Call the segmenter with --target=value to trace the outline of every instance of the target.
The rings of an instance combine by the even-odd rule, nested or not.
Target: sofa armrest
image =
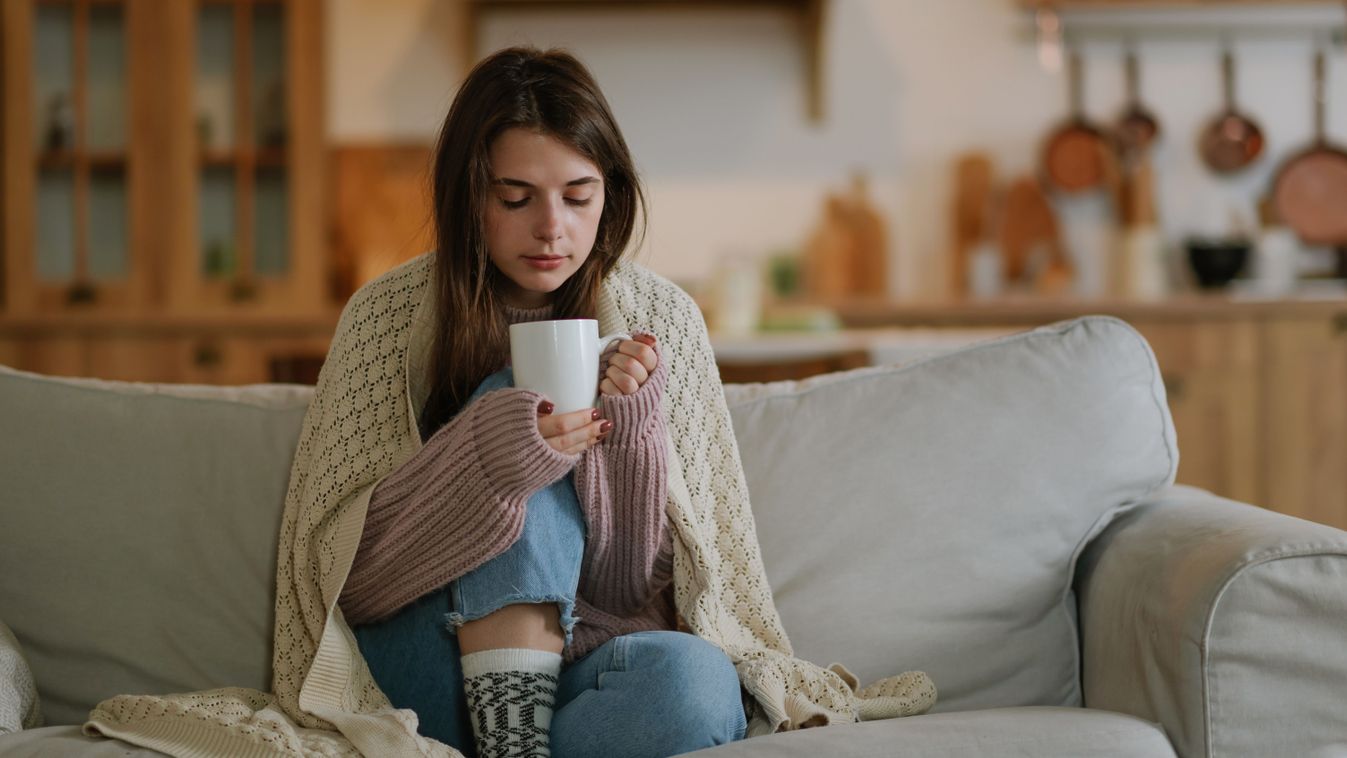
[[[1347,532],[1218,497],[1200,489],[1176,485],[1118,517],[1084,552],[1076,575],[1082,638],[1084,703],[1088,707],[1125,712],[1163,725],[1179,756],[1211,758],[1230,756],[1325,756],[1347,750],[1347,588]]]

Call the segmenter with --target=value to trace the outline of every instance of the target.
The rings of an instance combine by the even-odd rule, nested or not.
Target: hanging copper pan
[[[1115,129],[1116,137],[1123,155],[1133,156],[1147,149],[1158,137],[1160,129],[1157,119],[1141,102],[1139,94],[1139,81],[1138,62],[1133,48],[1129,46],[1126,53],[1125,62],[1127,101],[1124,111]]]
[[[1347,151],[1328,142],[1325,132],[1325,63],[1323,51],[1319,50],[1314,57],[1315,137],[1311,145],[1293,156],[1280,169],[1273,183],[1273,198],[1277,214],[1308,244],[1347,245]]]
[[[1082,99],[1081,64],[1079,54],[1074,50],[1069,54],[1068,81],[1070,104],[1070,114],[1066,122],[1057,127],[1045,142],[1042,152],[1042,165],[1046,183],[1052,188],[1069,193],[1077,193],[1101,187],[1109,174],[1112,155],[1103,131],[1088,120],[1084,113]]]
[[[1234,62],[1232,52],[1227,47],[1222,54],[1222,68],[1225,110],[1210,122],[1201,134],[1199,146],[1203,161],[1213,171],[1224,174],[1236,172],[1250,165],[1262,152],[1265,142],[1261,129],[1254,121],[1238,111],[1235,104],[1234,91]]]

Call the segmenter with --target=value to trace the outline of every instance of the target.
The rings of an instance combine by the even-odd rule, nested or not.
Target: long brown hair
[[[490,262],[482,226],[492,178],[488,152],[493,140],[507,129],[519,127],[552,136],[588,159],[602,171],[605,197],[593,249],[585,263],[556,291],[552,304],[555,318],[595,318],[602,281],[626,251],[640,212],[644,234],[646,199],[625,141],[607,102],[591,74],[576,58],[563,50],[513,46],[490,55],[473,68],[455,97],[439,134],[433,162],[432,191],[436,246],[432,283],[438,296],[431,368],[431,390],[421,417],[423,435],[432,433],[459,411],[482,380],[503,365],[508,354],[508,330],[501,293],[504,275]]]

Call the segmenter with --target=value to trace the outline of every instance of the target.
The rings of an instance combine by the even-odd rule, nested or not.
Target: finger
[[[638,359],[626,354],[620,354],[613,357],[610,361],[610,367],[616,367],[630,376],[635,379],[638,385],[643,384],[650,374],[647,369]]]
[[[539,417],[539,430],[543,437],[550,439],[581,428],[595,421],[598,409],[590,408],[563,414]]]
[[[605,420],[599,423],[599,432],[593,436],[589,437],[564,451],[565,452],[572,455],[582,453],[586,450],[599,444],[605,440],[609,435],[611,431],[611,422]],[[606,423],[608,431],[602,431]]]
[[[658,356],[655,350],[651,346],[637,342],[628,341],[623,343],[619,349],[622,354],[629,356],[640,362],[647,372],[653,371],[657,365],[658,361]]]
[[[611,396],[621,394],[621,392],[611,379],[605,377],[600,384],[600,392],[604,395]]]
[[[561,450],[571,450],[577,447],[584,449],[606,429],[611,429],[611,420],[594,421],[580,429],[569,432],[554,438],[550,442],[554,442],[554,447]]]
[[[606,377],[613,382],[622,394],[634,394],[639,389],[639,385],[634,378],[615,366],[610,366],[606,372]]]
[[[642,342],[650,347],[654,347],[656,343],[656,338],[653,334],[645,333],[639,333],[633,336],[634,340]]]

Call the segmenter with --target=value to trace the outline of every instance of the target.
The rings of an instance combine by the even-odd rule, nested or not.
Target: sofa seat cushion
[[[1021,758],[1172,758],[1176,755],[1160,726],[1125,714],[1081,708],[1041,707],[1017,707],[928,715],[808,729],[765,736],[686,754],[700,758],[818,758]]]
[[[26,653],[48,725],[82,724],[93,705],[116,694],[182,692],[236,685],[269,691],[277,542],[289,470],[312,389],[280,385],[234,388],[191,387],[52,378],[0,368],[0,511],[0,609]]]
[[[901,366],[873,367],[800,381],[726,387],[766,570],[780,616],[797,656],[825,665],[841,661],[863,684],[907,670],[926,671],[940,690],[935,712],[1019,706],[1078,706],[1082,704],[1073,569],[1081,548],[1126,507],[1173,481],[1179,455],[1161,377],[1150,347],[1132,327],[1113,317],[1087,317],[1001,338]]]
[[[85,736],[78,725],[61,725],[26,730],[0,737],[0,758],[48,758],[58,756],[62,758],[161,758],[166,755],[159,751],[131,744],[118,739]]]

